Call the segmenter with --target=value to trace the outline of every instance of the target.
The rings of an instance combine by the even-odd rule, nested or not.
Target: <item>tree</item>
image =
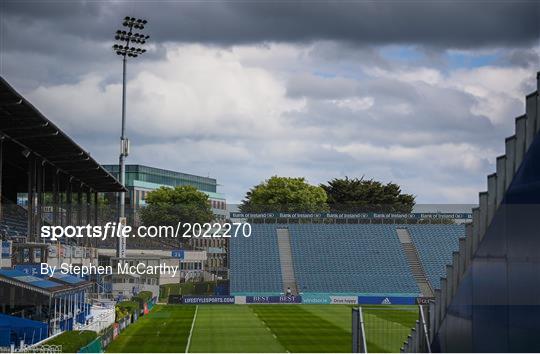
[[[255,186],[247,192],[245,198],[240,206],[240,210],[244,212],[312,212],[323,211],[327,209],[326,201],[327,197],[323,188],[308,184],[304,177],[298,178],[282,177],[274,176]]]
[[[199,191],[194,186],[178,186],[174,188],[162,187],[148,193],[146,197],[146,207],[142,208],[140,212],[141,221],[146,226],[171,226],[176,227],[179,222],[183,224],[192,224],[197,223],[202,224],[213,221],[213,215],[207,195]],[[182,245],[182,239],[180,236],[174,243]],[[161,239],[167,243],[171,243],[171,239]],[[181,235],[186,229],[180,229]]]
[[[329,181],[327,185],[320,185],[327,192],[329,208],[334,211],[353,212],[384,212],[411,213],[415,204],[415,196],[408,194],[403,194],[399,185],[392,183],[384,184],[374,180],[367,180],[355,178],[353,179],[346,177],[343,179],[334,179]]]

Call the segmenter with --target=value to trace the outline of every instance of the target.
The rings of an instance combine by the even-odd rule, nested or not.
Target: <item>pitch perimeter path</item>
[[[192,337],[189,352],[270,352],[274,353],[286,351],[269,327],[257,315],[248,305],[202,305],[199,306]]]
[[[107,348],[107,352],[184,352],[186,347],[196,307],[191,305],[156,305],[149,314],[142,317],[135,323],[131,325],[116,338]]]

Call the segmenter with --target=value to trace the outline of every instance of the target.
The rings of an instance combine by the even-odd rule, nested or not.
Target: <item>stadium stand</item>
[[[540,314],[540,287],[538,277],[540,266],[540,239],[537,234],[540,229],[540,163],[540,71],[537,75],[537,90],[525,97],[525,115],[515,118],[515,134],[505,139],[505,154],[496,158],[496,172],[487,177],[487,191],[479,192],[479,207],[474,209],[472,222],[465,226],[465,238],[459,239],[459,251],[452,253],[434,300],[429,305],[429,320],[424,332],[419,321],[400,350],[404,352],[422,352],[430,349],[434,352],[540,352],[540,342],[537,338],[540,328],[539,318]]]
[[[282,290],[282,280],[280,267],[278,246],[276,229],[275,225],[258,224],[253,226],[253,236],[248,238],[231,238],[230,253],[230,266],[232,275],[230,285],[231,293],[279,294]]]
[[[438,279],[444,272],[448,257],[438,258],[458,249],[458,239],[464,235],[464,227],[460,225],[429,225],[345,224],[252,224],[252,236],[247,239],[231,239],[230,253],[231,273],[231,294],[243,294],[284,293],[276,233],[285,227],[289,229],[293,263],[298,291],[302,293],[364,294],[417,296],[420,292],[396,233],[397,227],[407,227],[412,231],[414,242],[419,251],[421,260],[430,280],[438,287]]]
[[[46,323],[3,314],[0,313],[0,339],[0,348],[9,352],[11,343],[17,343],[22,340],[30,344],[36,343],[48,337],[49,327]]]
[[[9,239],[17,238],[23,236],[27,236],[27,213],[26,209],[4,198],[2,202],[3,208],[3,214],[0,220],[0,231],[2,235]]]
[[[406,227],[409,231],[420,257],[421,262],[431,284],[434,289],[440,288],[440,278],[446,273],[446,266],[452,259],[452,252],[459,250],[459,238],[465,236],[465,229],[464,225],[429,225],[429,228],[424,225],[407,225]]]
[[[2,268],[0,272],[0,352],[14,344],[16,351],[58,332],[71,329],[76,325],[86,324],[90,304],[85,300],[93,284],[89,281],[71,278],[45,279],[33,275],[40,262],[46,262],[50,248],[39,236],[40,226],[47,223],[79,225],[94,224],[98,223],[98,193],[127,191],[122,184],[91,157],[89,153],[78,145],[0,77],[0,167],[0,231],[2,246]],[[26,195],[27,203],[24,207],[17,205],[19,194]],[[45,194],[52,196],[52,205],[45,211]],[[62,219],[64,208],[66,219]]]
[[[312,293],[356,293],[389,294],[396,293],[417,294],[419,291],[409,269],[396,235],[394,226],[388,225],[352,225],[338,224],[332,225],[310,224],[306,225],[298,224],[290,224],[290,229],[294,263],[300,291]]]

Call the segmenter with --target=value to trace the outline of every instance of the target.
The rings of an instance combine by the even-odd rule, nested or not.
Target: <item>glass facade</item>
[[[140,165],[126,165],[126,186],[128,190],[125,197],[126,207],[137,209],[146,205],[146,197],[149,192],[163,186],[171,187],[182,186],[192,186],[208,195],[211,208],[217,220],[225,220],[227,216],[227,206],[225,197],[221,194],[216,192],[217,188],[217,183],[216,179],[156,168]],[[102,166],[119,179],[119,165],[104,165]]]
[[[193,186],[199,190],[209,192],[215,193],[217,189],[217,181],[213,178],[199,176],[168,170],[160,169],[142,165],[126,165],[126,187],[130,188],[134,186],[134,181],[139,181],[171,186],[184,186],[188,185]],[[118,178],[119,172],[119,165],[104,165],[102,166],[114,175],[114,176]]]

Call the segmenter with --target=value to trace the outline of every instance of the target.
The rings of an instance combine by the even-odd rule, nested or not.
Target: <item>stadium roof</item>
[[[31,289],[39,292],[46,293],[50,293],[54,292],[58,290],[63,290],[67,288],[65,285],[48,280],[40,278],[35,276],[29,275],[22,271],[13,269],[0,269],[0,282],[5,282],[16,285]]]
[[[28,274],[23,271],[15,269],[0,269],[0,283],[3,282],[11,284],[47,295],[50,295],[54,293],[63,293],[81,290],[91,285],[91,282],[85,280],[74,276],[68,275],[57,276],[48,278],[42,278]]]
[[[56,273],[49,278],[53,280],[64,284],[71,285],[79,286],[80,285],[91,284],[91,282],[79,277],[73,275],[60,273]]]
[[[92,189],[99,192],[117,192],[125,190],[118,180],[98,163],[83,149],[42,114],[31,104],[11,87],[4,79],[0,76],[0,133],[21,147],[36,154],[37,156],[66,174],[73,177]]]

